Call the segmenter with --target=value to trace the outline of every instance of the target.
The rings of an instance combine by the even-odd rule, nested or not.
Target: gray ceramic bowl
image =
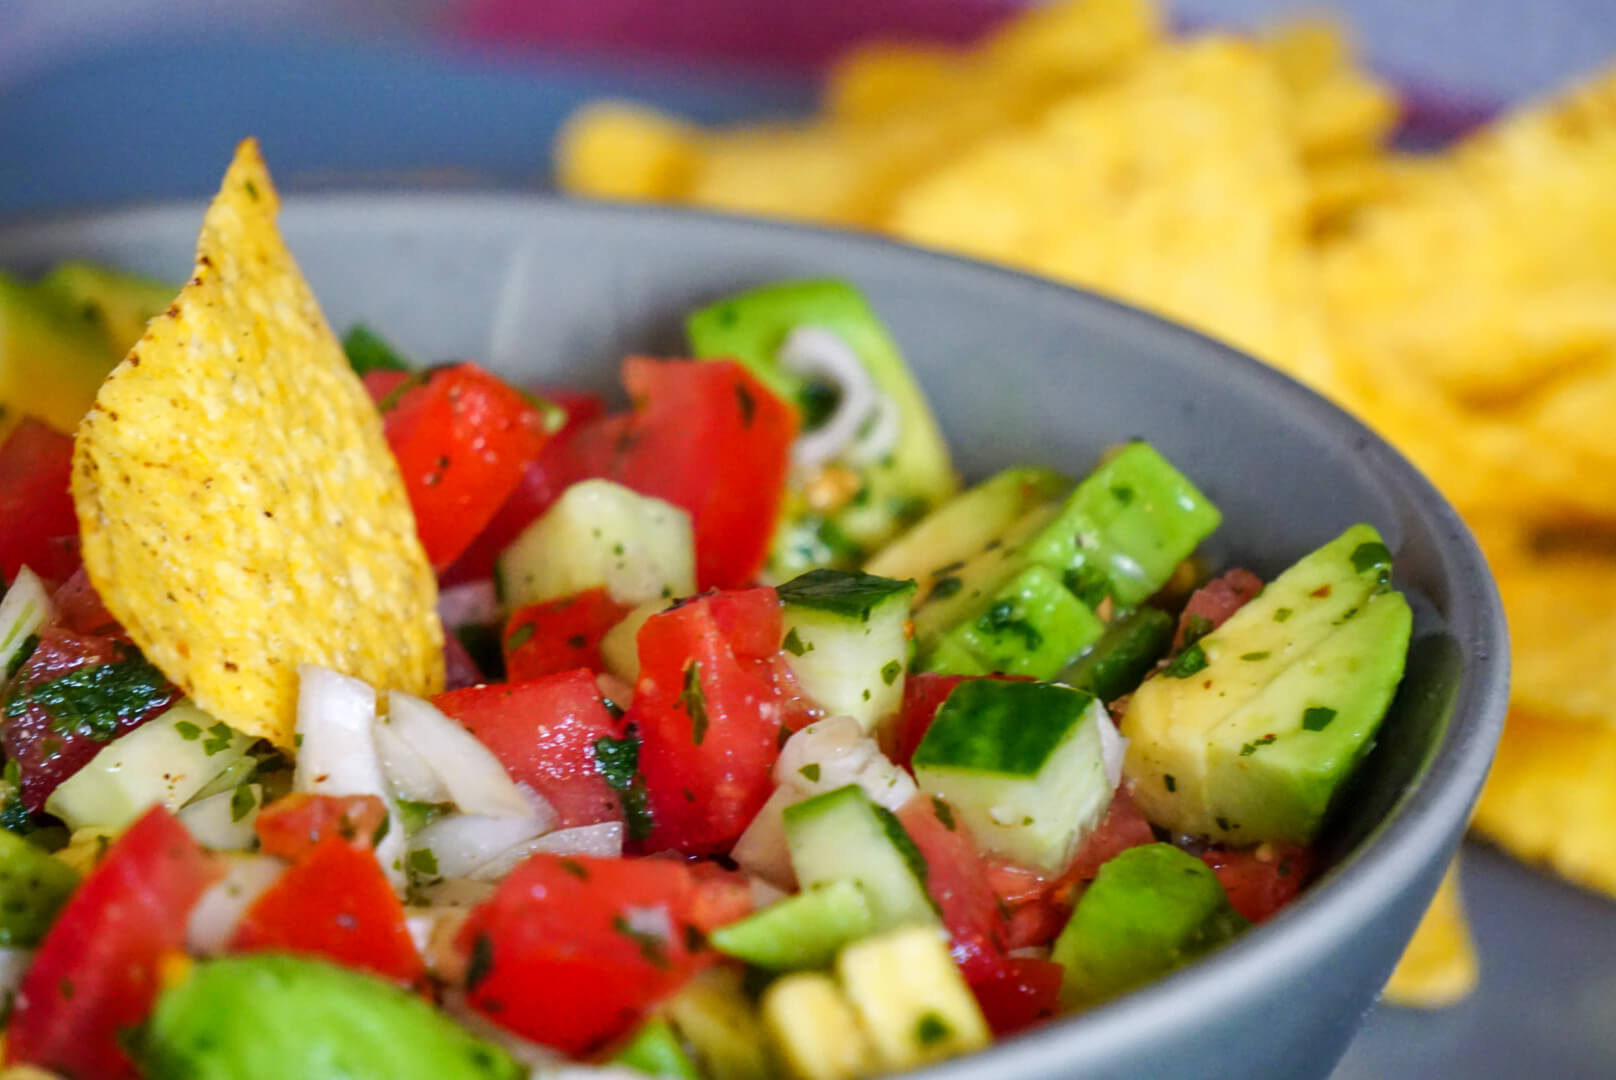
[[[580,205],[522,197],[405,195],[296,199],[283,211],[283,229],[337,329],[362,318],[421,358],[477,357],[512,375],[611,387],[620,357],[634,351],[678,355],[681,316],[692,307],[741,287],[792,276],[839,275],[857,281],[892,328],[931,399],[968,478],[1024,460],[1082,472],[1110,442],[1145,435],[1200,483],[1226,514],[1212,552],[1267,576],[1358,519],[1376,524],[1397,556],[1397,584],[1415,598],[1417,636],[1404,685],[1373,751],[1325,837],[1330,870],[1287,911],[1218,954],[1126,998],[924,1073],[935,1080],[1077,1077],[1325,1077],[1342,1054],[1410,935],[1460,837],[1501,729],[1507,698],[1507,645],[1497,594],[1478,549],[1453,510],[1405,460],[1357,422],[1284,377],[1221,345],[1138,311],[1033,278],[860,237],[685,213]],[[0,265],[29,272],[68,256],[101,260],[181,281],[189,271],[200,205],[47,222],[0,233]]]

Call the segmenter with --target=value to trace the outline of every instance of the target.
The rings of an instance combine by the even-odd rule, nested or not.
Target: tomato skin
[[[1085,882],[1093,879],[1105,862],[1131,847],[1153,843],[1157,840],[1153,829],[1136,804],[1125,782],[1115,792],[1106,814],[1080,848],[1073,863],[1061,877],[1061,882]]]
[[[56,624],[77,634],[109,637],[127,641],[127,633],[108,610],[89,580],[87,571],[81,566],[53,593],[52,600],[57,612]]]
[[[797,412],[734,361],[662,361],[633,356],[623,363],[622,379],[637,408],[632,414],[606,417],[582,428],[568,444],[568,460],[575,479],[600,476],[680,506],[691,514],[696,544],[696,576],[698,589],[743,587],[753,581],[764,565],[785,490],[791,447],[797,432]]]
[[[521,863],[499,886],[493,897],[472,912],[455,942],[468,958],[467,1001],[492,1021],[527,1038],[577,1056],[630,1029],[648,1008],[715,959],[698,934],[712,928],[699,920],[696,879],[687,865],[675,860],[566,857],[540,853]],[[645,933],[646,912],[666,913],[667,938]]]
[[[436,695],[432,703],[459,722],[493,752],[514,780],[528,784],[545,797],[557,811],[562,827],[624,820],[619,798],[599,770],[594,746],[600,739],[620,737],[623,725],[607,711],[591,670],[578,669],[533,680],[466,688]]]
[[[1305,884],[1313,868],[1314,857],[1310,849],[1299,845],[1261,845],[1257,850],[1245,851],[1214,847],[1201,852],[1199,857],[1216,873],[1236,911],[1253,923],[1262,923],[1295,898]]]
[[[385,804],[375,795],[355,795],[341,796],[298,792],[284,796],[264,808],[255,819],[254,828],[263,853],[282,857],[295,862],[305,859],[327,839],[338,838],[360,850],[371,850],[378,830],[389,815]]]
[[[31,811],[38,811],[55,788],[94,757],[106,743],[75,731],[60,732],[52,728],[52,717],[37,704],[28,704],[13,717],[10,703],[36,686],[81,669],[122,661],[136,654],[124,641],[112,637],[76,634],[54,625],[42,629],[37,647],[6,688],[4,718],[0,723],[0,742],[7,758],[19,763],[22,802]],[[144,702],[144,708],[119,717],[111,736],[122,735],[168,709],[182,694],[166,680],[158,691]]]
[[[506,626],[502,641],[508,679],[513,682],[528,680],[579,668],[600,671],[604,666],[600,649],[601,638],[631,610],[613,601],[605,588],[596,588],[559,600],[525,606],[513,613]]]
[[[999,900],[989,882],[986,865],[961,822],[955,821],[951,828],[940,814],[936,800],[923,792],[906,802],[896,815],[924,857],[928,866],[927,889],[939,908],[951,938],[951,954],[968,982],[997,978],[1003,972],[1006,960],[1004,940],[1006,922]]]
[[[785,713],[776,668],[782,629],[779,600],[771,588],[704,595],[649,618],[636,638],[642,671],[626,718],[641,737],[639,765],[646,784],[653,822],[645,850],[676,850],[689,854],[721,853],[731,847],[774,788],[771,771],[778,754]]]
[[[1260,578],[1241,568],[1235,568],[1209,581],[1190,596],[1181,615],[1172,646],[1175,651],[1184,646],[1191,620],[1203,620],[1202,629],[1203,634],[1217,628],[1262,590],[1263,584]]]
[[[221,870],[170,812],[154,806],[110,846],[103,860],[88,874],[53,924],[22,980],[7,1031],[7,1062],[32,1064],[70,1076],[123,1080],[137,1075],[119,1044],[119,1032],[145,1020],[159,992],[159,964],[164,955],[184,948],[188,913]]]
[[[434,568],[441,571],[453,563],[489,522],[520,481],[525,466],[537,457],[549,438],[542,411],[517,390],[472,363],[432,371],[421,385],[404,385],[396,403],[384,415],[384,430],[401,472],[414,513],[419,537]]]
[[[971,988],[995,1037],[1002,1038],[1024,1030],[1056,1015],[1063,970],[1060,965],[1051,961],[1030,957],[1008,957],[1000,974],[971,984]]]
[[[485,579],[492,575],[498,557],[530,523],[539,517],[577,477],[573,476],[567,449],[568,442],[581,427],[605,413],[605,400],[596,394],[545,387],[535,390],[545,400],[566,410],[566,423],[545,445],[536,458],[526,465],[516,486],[486,526],[455,563],[440,575],[445,585]]]
[[[250,905],[229,946],[234,952],[281,951],[317,956],[409,986],[424,977],[424,964],[406,927],[404,908],[372,852],[333,834],[315,845]]]
[[[69,490],[73,439],[30,417],[24,417],[0,445],[0,551],[0,579],[9,584],[24,564],[44,579],[59,584],[71,576],[80,565],[78,522]]]

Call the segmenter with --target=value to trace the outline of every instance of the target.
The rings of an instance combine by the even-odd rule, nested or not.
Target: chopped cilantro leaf
[[[708,725],[708,718],[704,694],[700,678],[701,664],[697,661],[691,661],[686,668],[683,686],[678,701],[692,721],[692,740],[697,745],[701,745],[705,737]]]

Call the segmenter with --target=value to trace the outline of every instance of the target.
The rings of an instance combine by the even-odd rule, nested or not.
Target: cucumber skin
[[[1108,704],[1135,689],[1158,660],[1167,653],[1174,635],[1175,620],[1165,612],[1146,606],[1114,621],[1089,651],[1056,677],[1057,681],[1094,694]]]

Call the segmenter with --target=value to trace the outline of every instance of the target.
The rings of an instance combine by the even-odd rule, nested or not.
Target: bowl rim
[[[1141,1035],[1218,1000],[1223,1007],[1255,995],[1290,956],[1324,953],[1343,925],[1366,924],[1387,896],[1397,896],[1430,868],[1430,852],[1450,844],[1478,795],[1503,729],[1508,702],[1509,660],[1507,633],[1498,589],[1474,536],[1450,503],[1405,457],[1372,429],[1314,390],[1230,345],[1129,303],[1012,268],[917,246],[869,233],[688,208],[585,200],[529,191],[332,191],[282,195],[281,218],[337,214],[345,223],[371,216],[404,223],[426,211],[491,217],[573,215],[613,223],[684,221],[689,228],[765,234],[784,245],[865,250],[871,258],[907,260],[925,272],[1012,283],[1056,305],[1085,305],[1206,355],[1217,355],[1229,378],[1247,381],[1338,445],[1350,447],[1375,478],[1412,506],[1438,539],[1438,570],[1449,587],[1447,630],[1460,649],[1465,667],[1443,736],[1412,783],[1387,814],[1344,858],[1273,919],[1205,958],[1099,1007],[1057,1019],[973,1053],[910,1074],[925,1080],[965,1080],[990,1067],[1003,1076],[1076,1064],[1075,1056],[1106,1055],[1139,1042]],[[70,258],[72,240],[111,227],[158,227],[176,217],[195,227],[207,200],[188,198],[82,210],[0,225],[0,265],[22,258]]]

